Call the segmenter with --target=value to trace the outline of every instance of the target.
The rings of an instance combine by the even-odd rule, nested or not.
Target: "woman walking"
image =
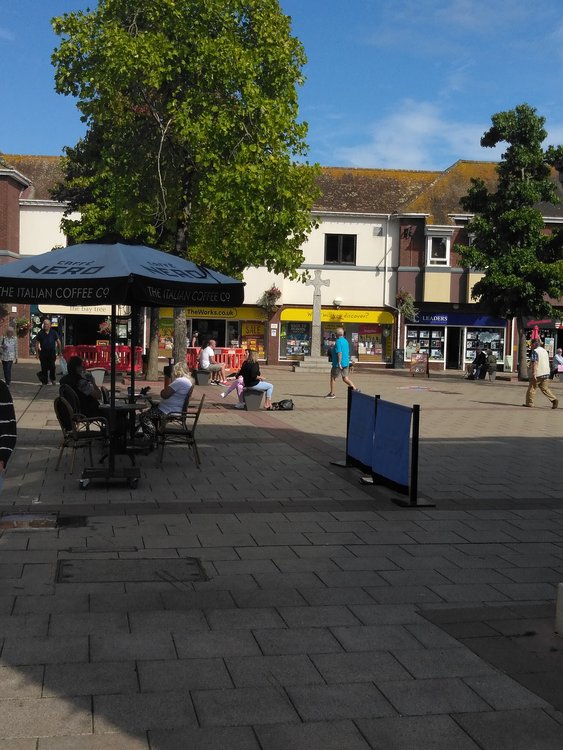
[[[17,363],[17,337],[16,339],[14,328],[8,327],[5,334],[2,338],[1,345],[1,354],[3,371],[5,383],[9,386],[11,384],[12,368],[13,362]]]

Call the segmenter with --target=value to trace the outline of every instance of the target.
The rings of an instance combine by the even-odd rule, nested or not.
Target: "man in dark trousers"
[[[4,481],[4,476],[7,464],[13,452],[16,442],[16,417],[11,394],[5,382],[0,380],[0,493],[1,493]]]
[[[56,385],[56,377],[55,373],[56,359],[57,355],[62,353],[60,340],[57,332],[51,326],[51,319],[44,318],[42,328],[36,336],[36,350],[41,366],[41,370],[37,375],[43,385],[47,385],[49,377],[52,385]]]

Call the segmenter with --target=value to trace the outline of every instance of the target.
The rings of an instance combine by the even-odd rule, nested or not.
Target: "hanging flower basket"
[[[106,319],[99,324],[98,333],[105,336],[110,336],[111,334],[111,321],[110,319]]]
[[[418,314],[418,310],[414,304],[415,301],[413,295],[402,288],[397,292],[396,299],[396,306],[399,311],[407,320],[416,321]]]
[[[274,285],[264,292],[261,298],[260,303],[261,307],[266,310],[269,315],[271,315],[277,310],[278,304],[277,304],[282,295],[281,290]]]
[[[23,338],[28,335],[31,327],[31,324],[29,320],[25,318],[18,318],[15,322],[16,333],[18,337]]]

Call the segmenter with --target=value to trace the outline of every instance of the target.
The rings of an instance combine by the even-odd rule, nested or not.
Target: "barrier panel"
[[[215,363],[223,365],[230,370],[238,372],[245,358],[245,350],[237,348],[217,348],[215,350]],[[199,355],[201,351],[201,347],[188,347],[186,355],[186,360],[187,364],[190,369],[198,369],[199,363]]]
[[[397,504],[408,507],[434,507],[434,504],[418,498],[418,471],[420,406],[409,407],[384,400],[378,394],[374,397],[355,391],[350,387],[348,394],[346,449],[346,462],[330,462],[335,465],[360,468],[371,476],[361,478],[363,483],[382,484],[408,496],[410,500],[392,499]]]
[[[72,356],[78,356],[82,358],[85,368],[102,367],[109,371],[111,364],[111,349],[109,346],[97,345],[73,345],[71,346],[65,346],[63,350],[63,355],[66,361]],[[117,371],[125,373],[130,372],[131,368],[131,347],[124,345],[117,345],[115,349],[116,367]],[[135,372],[142,372],[142,347],[135,347],[135,363],[134,361]]]

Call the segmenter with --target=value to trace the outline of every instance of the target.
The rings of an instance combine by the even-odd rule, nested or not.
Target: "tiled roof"
[[[471,161],[460,160],[443,172],[426,188],[419,193],[405,208],[404,212],[424,213],[429,215],[428,223],[442,225],[453,224],[449,214],[468,213],[460,206],[460,200],[468,191],[471,186],[471,179],[481,178],[491,192],[495,190],[497,179],[497,162]],[[541,203],[536,206],[544,216],[557,217],[563,217],[563,204],[557,204]],[[552,178],[555,184],[559,196],[563,201],[563,190],[557,170],[552,169]]]
[[[460,204],[460,200],[468,191],[471,186],[471,178],[481,178],[490,190],[494,190],[497,178],[496,168],[498,163],[479,161],[464,161],[460,160],[443,172],[439,173],[437,177],[429,186],[414,197],[405,210],[409,212],[429,214],[428,223],[443,225],[453,223],[447,214],[465,213]]]
[[[320,211],[371,213],[387,213],[400,212],[404,206],[436,179],[440,176],[441,172],[376,169],[365,169],[330,167],[323,167],[317,181],[322,193],[316,202],[314,208]]]
[[[21,197],[25,199],[46,200],[52,200],[50,191],[62,179],[61,158],[57,156],[20,155],[0,154],[0,158],[8,168],[12,167],[31,181],[31,185],[24,191]]]

